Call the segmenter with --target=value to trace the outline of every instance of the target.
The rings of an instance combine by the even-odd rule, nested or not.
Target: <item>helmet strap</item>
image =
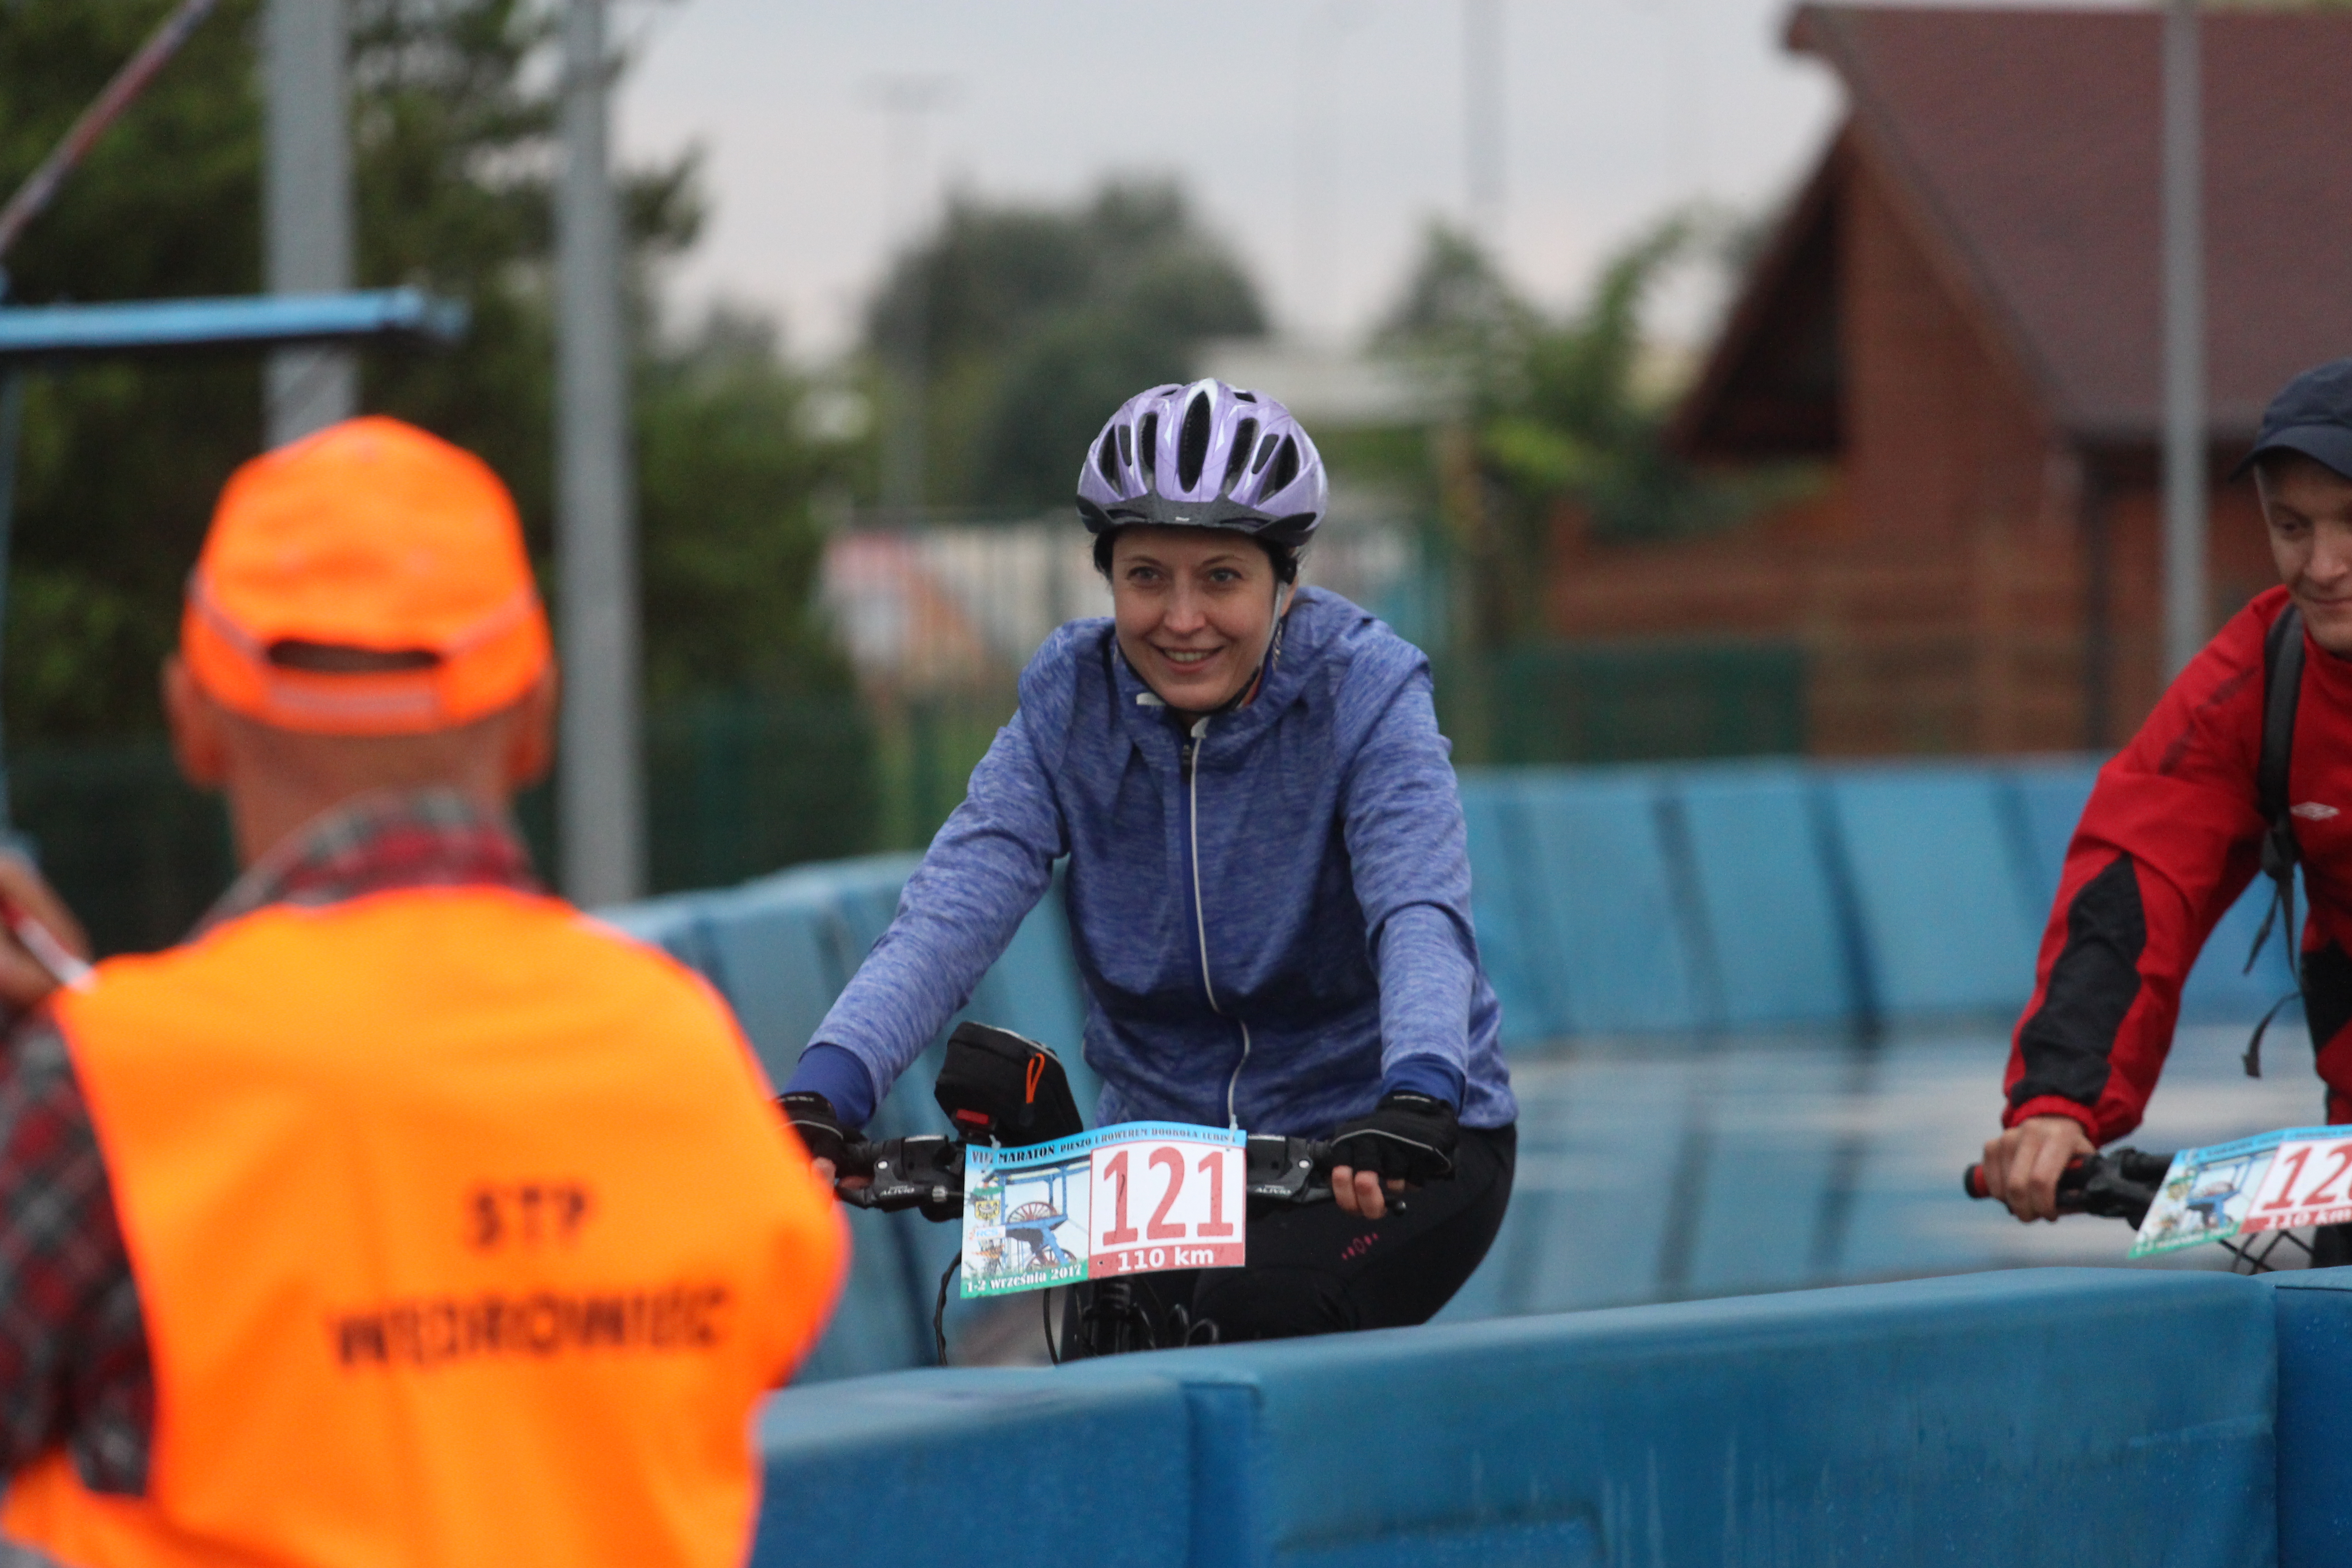
[[[1246,706],[1254,700],[1277,664],[1286,624],[1286,615],[1296,597],[1296,584],[1276,584],[1276,607],[1267,652],[1262,659],[1260,669],[1248,686],[1218,711],[1229,711]]]

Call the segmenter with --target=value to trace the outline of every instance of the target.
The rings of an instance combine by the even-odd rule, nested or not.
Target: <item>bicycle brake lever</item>
[[[912,1136],[856,1146],[871,1173],[870,1185],[856,1189],[836,1189],[843,1203],[866,1209],[891,1212],[920,1207],[929,1218],[954,1218],[961,1213],[964,1172],[961,1145],[951,1138],[936,1134]]]
[[[1310,1203],[1328,1198],[1328,1145],[1302,1138],[1263,1134],[1249,1136],[1245,1145],[1245,1188],[1250,1197],[1293,1203]]]

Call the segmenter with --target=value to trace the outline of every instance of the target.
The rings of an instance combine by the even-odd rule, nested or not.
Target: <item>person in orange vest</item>
[[[818,1335],[845,1268],[845,1231],[721,1001],[688,971],[541,890],[505,808],[549,761],[554,681],[547,629],[509,493],[480,460],[408,425],[378,416],[346,422],[246,464],[227,484],[187,592],[180,649],[163,677],[178,760],[193,782],[224,789],[244,873],[182,947],[64,972],[53,995],[30,950],[0,947],[0,993],[29,1011],[0,1065],[0,1439],[8,1542],[68,1565],[619,1564],[720,1568],[746,1555],[757,1495],[748,1420]],[[69,917],[21,862],[0,872],[18,911],[73,934]]]

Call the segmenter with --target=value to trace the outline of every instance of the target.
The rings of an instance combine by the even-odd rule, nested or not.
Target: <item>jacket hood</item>
[[[1209,731],[1217,744],[1202,752],[1202,765],[1221,768],[1238,765],[1253,741],[1272,729],[1286,712],[1308,700],[1323,654],[1349,627],[1372,625],[1373,618],[1353,604],[1322,589],[1300,585],[1283,621],[1278,649],[1258,691],[1246,704],[1213,715]],[[1117,709],[1132,739],[1154,755],[1161,744],[1181,746],[1181,730],[1167,707],[1129,664],[1118,646],[1113,620],[1104,616],[1082,624],[1099,638],[1117,699]]]

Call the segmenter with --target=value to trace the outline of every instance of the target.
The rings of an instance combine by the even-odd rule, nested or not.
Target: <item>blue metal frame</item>
[[[387,338],[435,345],[453,344],[466,333],[470,314],[465,303],[407,288],[371,291],[0,308],[0,364],[98,354],[261,346]]]
[[[12,531],[24,373],[46,363],[107,354],[152,353],[380,340],[443,347],[461,340],[469,326],[470,310],[464,302],[404,288],[383,290],[0,308],[0,626],[5,626],[5,595]],[[13,825],[4,747],[0,747],[0,847],[26,848]]]

